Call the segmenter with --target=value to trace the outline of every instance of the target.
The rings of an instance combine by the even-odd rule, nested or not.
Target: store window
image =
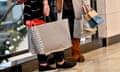
[[[14,5],[14,0],[12,3],[11,1],[13,0],[0,0],[0,56],[8,55],[13,56],[13,54],[16,55],[18,55],[18,53],[22,53],[27,51],[28,49],[27,30],[24,24],[23,25],[22,12],[23,6],[21,5]]]
[[[81,44],[85,44],[91,42],[95,40],[98,40],[99,39],[98,34],[98,27],[97,30],[95,34],[85,37],[82,37],[81,40]],[[87,0],[91,2],[90,3],[91,8],[95,9],[97,12],[97,0]]]
[[[95,9],[97,12],[97,1],[95,0],[90,0],[91,7]]]
[[[7,9],[7,1],[5,0],[0,0],[0,18],[2,16]]]
[[[20,52],[26,50],[24,51],[28,50],[27,35],[26,37],[27,33],[26,29],[25,27],[22,21],[22,20],[19,22],[11,24],[7,24],[5,23],[10,23],[15,22],[13,21],[20,18],[18,17],[20,17],[22,13],[21,14],[22,10],[22,7],[24,7],[20,5],[16,5],[12,8],[9,19],[6,15],[5,17],[6,18],[1,21],[0,22],[0,51],[2,51],[2,49],[5,51],[0,53],[0,55],[5,54],[5,52],[8,53],[8,52],[4,50],[10,50],[10,54]],[[14,2],[16,0],[0,0],[0,19],[1,19],[10,7]],[[98,32],[97,30],[96,34],[92,35],[93,36],[89,36],[85,38],[80,39],[84,42],[82,43],[85,43],[90,42],[94,40],[98,39]],[[97,12],[97,5],[96,0],[90,0],[91,7],[95,9]],[[8,43],[8,47],[6,44],[4,43]],[[4,39],[3,37],[4,35]]]
[[[90,0],[91,7],[97,11],[97,0]],[[97,30],[96,35],[95,33],[92,37],[92,40],[95,40],[99,38],[98,35],[98,27]]]

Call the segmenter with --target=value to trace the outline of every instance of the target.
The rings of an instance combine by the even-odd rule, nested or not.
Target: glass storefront
[[[8,20],[6,16],[5,19],[2,20],[1,19],[7,11],[13,3],[14,2],[14,0],[0,0],[0,20],[1,20],[0,22],[0,56],[5,57],[3,56],[11,55],[9,56],[19,55],[16,53],[23,53],[28,51],[28,43],[27,32],[26,28],[23,23],[22,18],[19,20],[18,20],[22,13],[21,14],[22,10],[22,6],[23,8],[22,4],[20,7],[20,5],[16,5],[13,7],[8,15],[10,14],[10,16]],[[89,42],[93,42],[91,41],[96,40],[100,37],[98,37],[98,32],[97,30],[96,34],[95,34],[91,36],[91,35],[84,38],[85,37],[81,38],[82,43],[81,41],[81,44],[85,44]],[[97,9],[96,0],[90,0],[91,7],[95,9],[96,11]],[[0,60],[1,63],[3,61],[1,60]],[[13,1],[12,3],[11,1],[12,1]],[[16,20],[17,18],[17,22]]]
[[[5,11],[6,13],[7,7],[7,0],[0,0],[0,18],[4,13]]]
[[[28,50],[28,46],[27,42],[28,44],[27,40],[28,42],[27,37],[27,30],[24,24],[23,25],[23,20],[21,15],[22,15],[22,7],[24,6],[17,5],[13,6],[14,4],[15,3],[11,2],[11,0],[0,0],[0,62],[2,62],[5,57],[5,60],[7,60],[7,57],[4,56],[13,56],[13,54],[15,55],[19,55],[16,53],[24,53],[21,51],[26,51]],[[8,19],[9,14],[10,16]],[[21,13],[20,12],[21,9]],[[17,14],[18,13],[20,14]],[[20,18],[17,18],[18,17]]]
[[[99,39],[98,34],[98,27],[97,30],[95,34],[84,37],[81,38],[81,44],[85,44],[91,42],[95,40],[98,40]],[[90,0],[90,4],[91,8],[95,9],[97,12],[97,4],[96,0]]]

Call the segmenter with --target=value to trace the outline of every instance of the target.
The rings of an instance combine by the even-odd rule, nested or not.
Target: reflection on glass
[[[3,59],[7,60],[7,57],[4,56],[6,56],[10,54],[11,54],[25,50],[29,49],[28,48],[27,35],[27,30],[23,22],[22,15],[21,17],[22,11],[22,7],[24,6],[20,5],[15,5],[10,11],[10,13],[8,13],[5,18],[5,20],[4,18],[1,22],[0,20],[0,64],[3,60]],[[6,7],[8,10],[12,4],[11,2],[11,5],[7,6],[7,1],[2,1],[0,0],[0,11],[1,15],[0,19],[2,18],[7,11],[6,9],[5,11]],[[8,15],[10,14],[11,12],[12,14],[12,15],[8,20],[7,15]],[[20,17],[22,18],[16,18],[16,19],[12,17],[17,17],[15,16]],[[15,13],[20,13],[16,15]],[[20,9],[21,11],[21,12],[19,11]],[[2,11],[3,13],[3,14],[1,13]],[[16,9],[18,10],[15,10]]]
[[[5,0],[0,0],[0,16],[2,16],[7,9],[7,1]]]
[[[12,66],[12,64],[9,60],[8,62],[4,61],[0,64],[0,70],[3,70]]]

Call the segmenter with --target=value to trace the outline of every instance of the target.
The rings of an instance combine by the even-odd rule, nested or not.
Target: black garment
[[[63,18],[68,18],[69,26],[71,38],[73,38],[74,26],[74,14],[73,10],[67,10],[63,9]]]
[[[50,61],[49,59],[50,63],[48,61],[48,56],[40,54],[37,55],[38,59],[38,60],[40,64],[44,63],[48,62],[46,63],[52,64],[56,62],[61,62],[64,58],[64,52],[62,51],[60,52],[56,52],[52,54],[53,56],[53,57]]]
[[[39,18],[43,20],[44,20],[45,16],[44,18],[43,11],[43,0],[28,0],[28,1],[24,3],[24,7],[25,5],[24,10],[24,14],[23,12],[24,16],[24,22],[27,20],[31,20],[35,18]],[[46,22],[56,21],[57,19],[57,0],[48,0],[48,1],[50,8],[50,13],[49,17],[46,17]]]
[[[51,21],[56,21],[57,19],[57,0],[48,0],[49,2],[50,9],[50,13],[49,18],[50,16]]]
[[[56,67],[52,67],[50,65],[49,67],[49,63],[46,58],[48,56],[42,55],[38,55],[38,57],[39,59],[38,58],[39,62],[40,63],[39,65],[39,70],[40,72],[43,71],[48,71],[48,70],[52,72],[51,70],[61,69],[65,69],[74,67],[76,64],[76,62],[70,62],[66,61],[61,65],[57,63],[60,62],[64,60],[64,52],[60,51],[62,52],[57,52],[53,53],[54,57],[53,61],[54,59],[54,63],[51,64],[55,64],[56,62]],[[40,65],[41,64],[44,63],[45,63],[45,60],[48,64],[47,66],[40,66]],[[44,57],[43,58],[43,56],[44,56]]]
[[[73,9],[72,2],[72,0],[64,0],[63,4],[63,8],[66,10],[68,10]]]
[[[33,20],[31,19],[37,18],[44,19],[43,14],[43,0],[28,0],[28,1],[24,3],[24,14],[23,12],[24,16],[24,22],[27,20]]]
[[[47,62],[47,56],[43,54],[37,54],[37,57],[40,64],[43,64]]]
[[[74,19],[75,17],[73,7],[72,0],[64,0],[63,9],[63,18],[68,18],[69,24],[69,26],[71,38],[73,38],[74,26]]]
[[[60,52],[54,52],[53,54],[55,58],[56,62],[60,62],[64,60],[64,52],[62,51]]]

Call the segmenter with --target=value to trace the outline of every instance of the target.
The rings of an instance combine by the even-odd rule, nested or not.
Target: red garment
[[[28,0],[16,0],[18,1],[16,2],[21,4],[27,1]]]
[[[38,19],[34,19],[30,21],[31,20],[28,20],[26,22],[26,26],[30,28],[30,27],[38,25],[41,25],[47,23],[43,20]]]

